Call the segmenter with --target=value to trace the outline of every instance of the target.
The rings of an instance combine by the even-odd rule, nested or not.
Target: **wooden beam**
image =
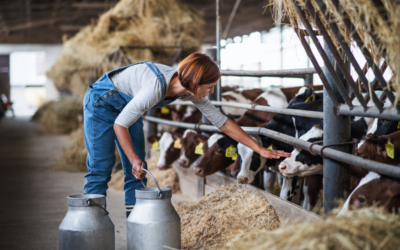
[[[85,27],[84,25],[60,25],[58,26],[61,31],[78,31]]]
[[[85,2],[79,3],[75,3],[71,5],[73,7],[79,9],[105,9],[113,6],[117,3],[113,1],[114,2],[108,2],[110,3],[104,2],[91,2],[83,3]]]

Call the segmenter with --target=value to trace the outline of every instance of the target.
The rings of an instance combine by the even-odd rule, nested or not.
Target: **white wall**
[[[6,44],[0,44],[0,54],[11,54],[12,52],[23,51],[42,51],[46,53],[46,71],[50,69],[60,55],[62,51],[62,44]],[[53,82],[49,79],[47,79],[45,84],[46,96],[46,100],[52,100],[58,98],[58,92],[54,86]]]

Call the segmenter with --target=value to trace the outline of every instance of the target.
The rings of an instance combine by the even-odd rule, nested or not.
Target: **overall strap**
[[[136,63],[135,63],[122,67],[116,69],[108,72],[105,74],[108,76],[111,74],[113,74],[123,70],[127,68],[138,64],[142,64],[146,62],[138,62]]]
[[[152,70],[161,84],[162,86],[162,98],[160,99],[164,99],[164,98],[166,94],[167,89],[167,85],[165,79],[163,75],[160,71],[157,66],[153,65],[155,64],[151,62],[142,62],[144,63]]]

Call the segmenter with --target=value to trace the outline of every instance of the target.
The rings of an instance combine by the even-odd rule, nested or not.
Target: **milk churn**
[[[59,227],[59,250],[115,250],[115,240],[114,225],[109,217],[106,208],[105,210],[106,199],[104,195],[92,194],[82,194],[78,195],[73,195],[68,197],[68,204],[69,208],[67,213]]]
[[[149,250],[156,250],[165,249],[164,246],[179,249],[181,248],[181,229],[180,218],[173,206],[171,202],[172,190],[168,188],[160,188],[156,180],[147,170],[143,169],[145,171],[152,177],[158,188],[150,188],[136,189],[135,193],[136,197],[136,204],[127,220],[127,242],[128,250],[140,250],[144,249]]]

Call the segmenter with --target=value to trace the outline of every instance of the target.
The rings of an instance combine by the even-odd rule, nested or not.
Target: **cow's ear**
[[[160,137],[159,137],[155,135],[151,135],[153,136],[148,136],[147,139],[148,142],[152,144],[157,141],[159,141]]]
[[[195,144],[196,145],[197,145],[201,142],[203,142],[207,140],[208,138],[205,136],[201,134],[198,134],[193,137],[193,141]]]
[[[388,155],[387,151],[386,146],[389,142],[392,143],[392,139],[391,137],[386,135],[383,135],[378,137],[379,139],[377,147],[376,146],[379,155],[382,155],[383,157],[387,157]]]
[[[180,117],[178,112],[174,109],[170,109],[171,115],[172,120],[175,121],[180,121]]]
[[[174,140],[179,139],[177,138],[182,138],[183,134],[175,132],[172,132],[172,136]]]
[[[236,177],[237,175],[240,171],[240,157],[238,154],[237,157],[235,161],[231,167],[231,176]]]
[[[222,138],[221,137],[218,141],[217,139],[217,145],[221,148],[225,150],[230,146],[232,145],[236,147],[238,143],[234,140],[227,136],[226,136]]]
[[[315,92],[313,88],[314,87],[312,87],[308,88],[305,92],[306,94],[306,98],[307,98],[313,95]]]

